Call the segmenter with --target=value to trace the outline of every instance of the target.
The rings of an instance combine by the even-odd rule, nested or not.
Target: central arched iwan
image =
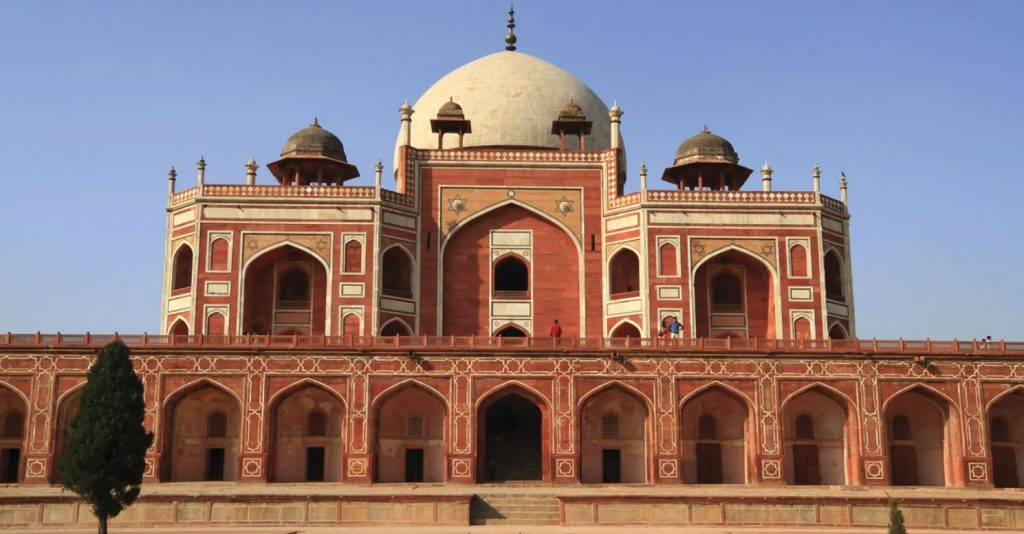
[[[720,253],[699,266],[694,275],[694,301],[696,333],[698,337],[774,338],[779,336],[776,327],[775,283],[771,272],[765,264],[748,253],[733,249]]]

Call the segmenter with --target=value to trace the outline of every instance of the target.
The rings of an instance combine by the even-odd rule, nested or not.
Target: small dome
[[[343,145],[339,138],[319,125],[316,118],[309,127],[296,132],[289,137],[281,151],[282,157],[294,154],[312,154],[325,156],[334,159],[347,162]]]
[[[705,126],[701,132],[687,139],[680,144],[675,155],[675,165],[695,160],[721,160],[736,164],[739,160],[738,155],[729,141],[722,137],[714,134]]]
[[[559,114],[559,119],[563,119],[584,118],[585,116],[583,109],[579,104],[576,104],[574,98],[571,98],[562,109]]]
[[[438,111],[437,115],[438,117],[453,118],[464,118],[464,113],[462,108],[459,104],[454,102],[452,97],[450,97],[449,101],[443,104]]]

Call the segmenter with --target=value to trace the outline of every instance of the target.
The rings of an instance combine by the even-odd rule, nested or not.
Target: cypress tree
[[[908,534],[904,525],[904,517],[895,500],[889,500],[890,514],[890,521],[888,530],[888,534]]]
[[[99,522],[99,534],[107,534],[107,519],[115,517],[138,498],[145,464],[144,457],[153,440],[153,434],[144,429],[144,385],[133,369],[128,347],[122,341],[115,341],[106,345],[89,371],[87,383],[82,394],[80,408],[71,423],[65,453],[61,462],[61,486],[78,494],[88,502]]]

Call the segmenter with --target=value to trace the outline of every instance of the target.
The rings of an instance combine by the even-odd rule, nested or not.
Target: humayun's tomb
[[[146,389],[147,425],[157,436],[148,456],[142,498],[114,524],[181,525],[524,524],[885,525],[887,493],[900,501],[911,526],[1024,531],[1024,342],[875,340],[857,338],[845,177],[836,199],[821,192],[821,172],[812,169],[807,191],[774,191],[771,167],[745,168],[731,142],[698,124],[689,131],[659,177],[669,186],[657,190],[642,165],[639,192],[625,194],[626,154],[619,126],[624,113],[565,70],[517,50],[511,32],[507,49],[467,63],[442,77],[413,104],[398,109],[394,188],[384,186],[382,163],[371,164],[375,186],[346,185],[361,172],[347,159],[341,139],[316,121],[287,138],[278,159],[264,166],[278,183],[258,186],[255,160],[231,183],[207,182],[202,160],[190,188],[180,188],[176,171],[169,172],[161,335],[0,334],[0,516],[0,527],[62,527],[92,521],[86,506],[51,485],[90,363],[101,346],[116,337],[128,342]],[[664,331],[675,320],[682,326],[678,337]]]

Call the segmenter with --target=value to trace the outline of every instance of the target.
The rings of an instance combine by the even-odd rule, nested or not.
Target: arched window
[[[20,438],[23,436],[25,419],[24,418],[24,414],[20,412],[11,412],[5,417],[2,432],[2,437],[7,438]]]
[[[609,265],[609,285],[612,296],[630,296],[631,293],[639,292],[639,259],[636,253],[629,249],[624,248],[617,252],[612,258]]]
[[[228,240],[221,238],[216,238],[211,242],[210,249],[210,256],[209,265],[211,271],[227,271],[229,268],[228,262],[229,252],[229,244]]]
[[[214,438],[223,438],[227,437],[227,416],[222,412],[218,411],[211,414],[207,417],[207,437]]]
[[[206,335],[217,336],[221,336],[225,335],[225,316],[220,313],[212,313],[207,317],[206,326]]]
[[[354,313],[349,313],[344,316],[342,322],[342,335],[347,336],[362,336],[361,325],[361,321],[360,316]]]
[[[193,253],[190,246],[184,245],[179,247],[174,256],[173,262],[172,279],[172,290],[184,289],[191,286],[192,276]]]
[[[792,277],[806,277],[808,273],[807,270],[807,251],[805,247],[801,245],[795,245],[790,248],[790,269]]]
[[[824,262],[826,295],[828,299],[840,301],[844,300],[843,287],[843,273],[842,264],[838,255],[833,249],[825,254]]]
[[[743,308],[743,287],[742,280],[734,273],[730,271],[723,271],[714,276],[711,285],[711,303],[712,311],[716,313],[727,312],[742,312]]]
[[[698,438],[705,440],[713,440],[717,439],[717,421],[715,417],[709,414],[704,414],[699,418],[698,427]]]
[[[510,325],[498,331],[496,334],[497,337],[513,337],[520,338],[527,337],[527,333],[520,329],[514,326]]]
[[[384,294],[408,298],[412,298],[412,264],[411,259],[405,251],[396,246],[389,249],[382,257],[382,290]]]
[[[832,339],[841,340],[847,338],[847,332],[839,323],[835,323],[829,330],[829,337]]]
[[[307,415],[306,428],[306,436],[315,437],[322,437],[327,435],[327,414],[322,410],[317,409],[312,411]]]
[[[627,338],[637,339],[641,337],[641,333],[637,327],[631,323],[627,322],[623,322],[617,326],[609,335],[613,338]]]
[[[897,415],[892,421],[892,440],[912,440],[911,424],[909,418],[904,415]]]
[[[677,247],[672,243],[663,243],[659,249],[659,266],[660,276],[665,277],[671,277],[678,276],[677,263]]]
[[[796,339],[805,339],[803,340],[811,339],[812,333],[811,322],[805,317],[799,317],[794,322],[794,333]]]
[[[618,438],[620,435],[620,423],[619,416],[614,413],[604,413],[601,418],[601,438]]]
[[[814,419],[809,415],[805,414],[797,415],[795,422],[795,438],[803,440],[811,440],[815,439]]]
[[[424,437],[425,429],[424,417],[417,415],[413,415],[408,418],[406,432],[407,437],[417,437],[415,438]]]
[[[1004,417],[994,417],[990,423],[990,433],[991,441],[996,442],[1007,442],[1012,441],[1009,423]]]
[[[412,333],[408,326],[402,321],[398,320],[392,320],[384,325],[381,330],[380,336],[411,336]]]
[[[511,256],[508,256],[497,262],[494,266],[493,278],[494,290],[498,292],[526,293],[529,289],[529,276],[528,269],[525,263],[519,259]]]
[[[183,319],[179,319],[174,322],[172,327],[169,332],[170,335],[178,337],[183,336],[188,336],[190,332],[187,324]]]
[[[278,298],[279,304],[289,303],[296,304],[307,304],[309,300],[310,288],[309,277],[307,273],[299,269],[292,269],[287,271],[278,278]]]
[[[344,255],[344,273],[358,273],[362,271],[362,244],[356,240],[350,240],[345,244]]]

